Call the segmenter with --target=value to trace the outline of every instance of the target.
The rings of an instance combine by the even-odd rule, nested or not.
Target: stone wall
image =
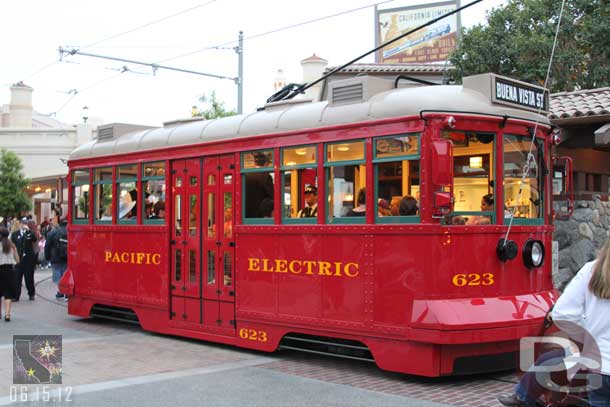
[[[556,220],[554,238],[559,249],[557,267],[553,269],[553,281],[556,288],[562,290],[569,281],[584,264],[596,258],[598,252],[610,234],[610,202],[601,201],[599,197],[592,201],[576,201],[574,213],[569,220]]]

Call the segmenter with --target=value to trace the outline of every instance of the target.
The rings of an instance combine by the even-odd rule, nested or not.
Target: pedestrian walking
[[[45,251],[45,258],[51,262],[52,272],[52,279],[55,284],[58,284],[66,270],[67,265],[68,247],[67,219],[63,218],[59,221],[59,226],[55,228],[48,233],[44,251]],[[68,298],[60,293],[58,288],[55,299]]]
[[[12,299],[15,295],[14,282],[15,282],[14,271],[14,267],[19,261],[19,256],[16,247],[9,238],[9,233],[8,229],[4,227],[0,227],[0,296],[4,297],[5,314],[4,318],[7,322],[11,320],[11,309]]]
[[[16,247],[20,259],[19,263],[15,268],[15,302],[19,301],[22,287],[22,282],[24,278],[30,301],[35,299],[34,271],[36,264],[36,255],[34,246],[37,240],[36,235],[29,228],[27,218],[21,218],[20,223],[19,230],[14,232],[11,236],[11,240]]]

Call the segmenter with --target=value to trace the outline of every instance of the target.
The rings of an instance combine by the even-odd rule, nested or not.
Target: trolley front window
[[[442,138],[451,140],[453,144],[454,172],[454,213],[444,219],[446,224],[461,225],[486,225],[495,223],[495,210],[496,204],[494,199],[495,133],[489,133],[451,130],[442,132]]]
[[[328,198],[327,217],[328,223],[366,223],[366,193],[365,188],[366,184],[365,141],[355,141],[350,142],[326,144],[326,158]]]
[[[543,168],[544,164],[543,157],[543,142],[536,138],[532,146],[530,137],[511,135],[504,135],[504,177],[505,223],[510,222],[510,216],[514,217],[513,224],[526,224],[531,223],[538,224],[542,222],[543,200],[542,190]],[[521,186],[521,194],[518,193]]]
[[[73,200],[72,223],[88,223],[89,219],[89,208],[90,196],[89,192],[90,188],[90,170],[76,170],[72,172],[72,192]]]
[[[112,167],[105,167],[103,168],[98,168],[94,169],[94,177],[93,184],[95,197],[94,202],[95,223],[111,223],[112,219],[113,186],[112,183]]]
[[[420,194],[419,147],[420,133],[414,134],[387,136],[376,138],[373,142],[373,149],[375,169],[375,200],[377,204],[376,223],[414,223],[419,222],[419,208]]]

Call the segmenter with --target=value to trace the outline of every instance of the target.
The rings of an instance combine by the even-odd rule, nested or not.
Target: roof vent
[[[329,90],[328,99],[330,105],[345,105],[349,104],[362,103],[368,100],[373,96],[378,93],[390,90],[394,88],[392,81],[373,77],[368,75],[358,76],[358,77],[341,80],[336,80],[329,83]]]
[[[124,135],[135,131],[139,131],[153,129],[156,127],[122,123],[112,123],[98,126],[97,131],[97,141],[108,141],[116,139]]]
[[[110,140],[114,138],[114,127],[112,126],[99,126],[98,129],[97,136],[98,134],[98,140],[103,141]]]

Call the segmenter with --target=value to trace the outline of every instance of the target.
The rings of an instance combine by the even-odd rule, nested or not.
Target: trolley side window
[[[375,171],[375,200],[377,204],[376,223],[419,223],[420,173],[420,152],[419,145],[421,133],[397,135],[380,137],[373,140],[373,160]]]
[[[503,141],[504,177],[505,223],[510,222],[510,216],[514,217],[513,222],[517,224],[537,224],[542,222],[543,198],[542,190],[543,168],[544,164],[543,157],[543,142],[537,138],[531,146],[531,138],[513,135],[504,135]],[[525,171],[525,176],[523,185],[521,181]],[[518,193],[521,185],[521,194]]]
[[[73,209],[72,218],[72,222],[83,224],[88,223],[89,219],[89,208],[90,196],[89,192],[90,188],[90,171],[88,170],[74,170],[71,177],[72,183]]]
[[[325,161],[328,197],[327,216],[328,223],[366,223],[366,193],[365,188],[366,184],[365,141],[350,141],[352,142],[334,143],[325,145]]]
[[[94,175],[93,185],[94,189],[94,201],[95,223],[111,223],[112,219],[113,186],[112,183],[112,167],[106,167],[102,168],[94,168]]]
[[[117,166],[117,173],[116,177],[117,189],[117,215],[118,223],[125,224],[135,224],[137,219],[138,196],[137,187],[137,165],[135,164]]]
[[[142,165],[142,196],[141,198],[144,203],[143,211],[144,210],[142,219],[144,224],[163,224],[165,221],[166,190],[165,175],[165,162],[154,162],[152,163],[146,163]]]
[[[454,175],[454,195],[455,199],[454,212],[445,218],[444,223],[455,225],[486,225],[495,223],[494,179],[495,159],[494,153],[495,133],[489,133],[451,130],[442,132],[442,138],[453,141]]]
[[[257,224],[273,224],[274,198],[274,177],[273,150],[268,150],[261,150],[242,153],[242,162],[243,202],[243,211],[244,223]]]
[[[281,169],[282,187],[282,223],[317,223],[318,197],[318,187],[316,146],[302,146],[281,149],[282,163]]]

